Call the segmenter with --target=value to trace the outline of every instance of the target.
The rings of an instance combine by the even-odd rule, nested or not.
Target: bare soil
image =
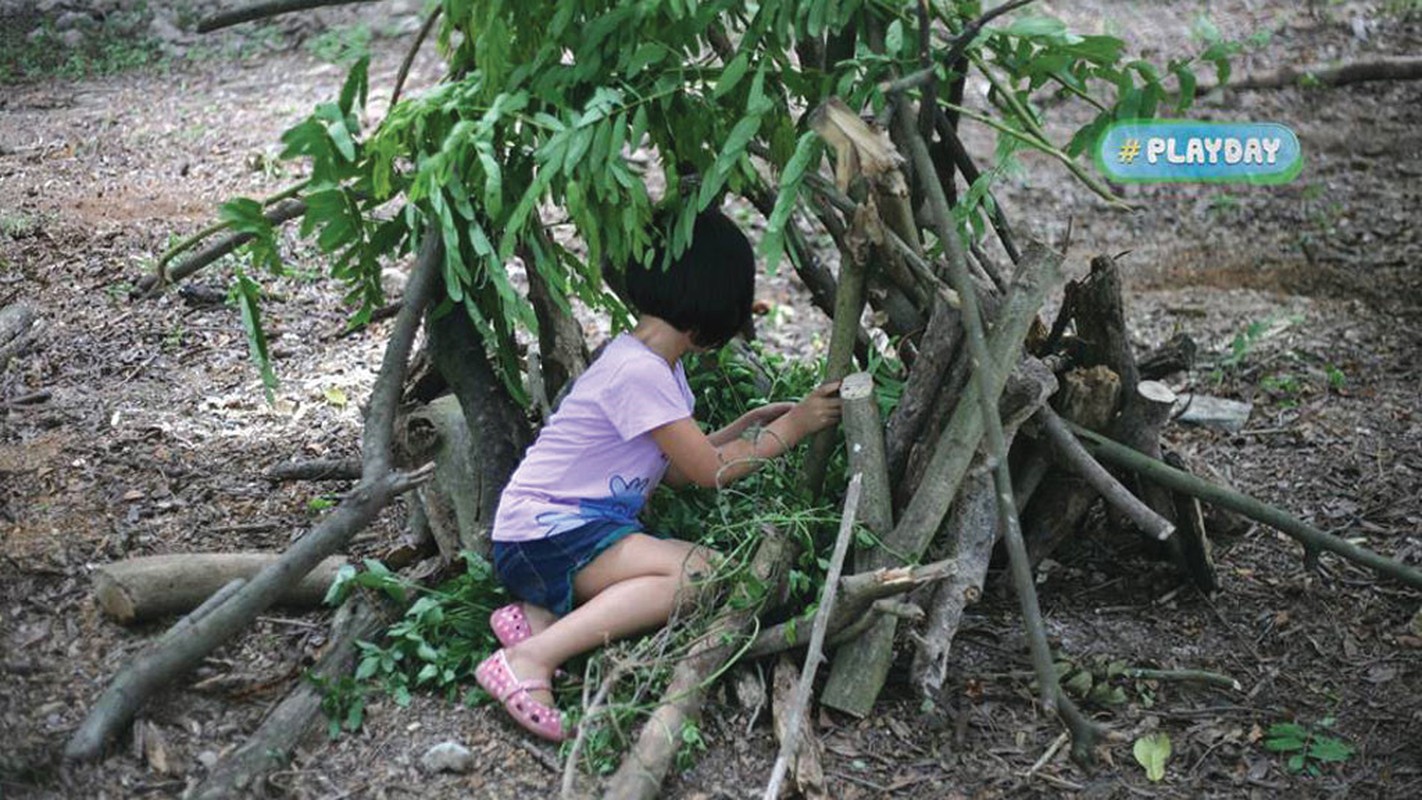
[[[0,302],[30,302],[45,320],[40,347],[0,373],[0,677],[0,797],[178,796],[204,774],[203,762],[238,745],[320,652],[328,615],[273,611],[143,713],[163,736],[166,770],[125,742],[100,765],[61,770],[57,753],[110,677],[163,626],[127,630],[101,618],[88,593],[94,566],[124,557],[165,552],[280,549],[314,520],[313,499],[344,486],[268,485],[260,472],[280,460],[355,454],[360,415],[389,327],[337,338],[346,315],[309,250],[293,238],[288,249],[299,274],[270,282],[266,313],[282,385],[267,405],[233,306],[191,303],[176,293],[133,304],[126,291],[170,239],[206,225],[223,199],[275,193],[301,176],[275,162],[279,132],[337,91],[344,72],[296,46],[252,57],[178,61],[113,76],[7,85],[0,97]],[[1061,728],[1035,710],[1015,599],[996,576],[959,637],[949,684],[932,713],[892,686],[868,721],[818,713],[831,795],[843,798],[1049,796],[1254,797],[1334,795],[1412,798],[1422,793],[1422,637],[1408,628],[1422,597],[1330,556],[1310,570],[1293,540],[1257,526],[1217,545],[1223,591],[1214,600],[1196,594],[1130,542],[1091,532],[1060,550],[1042,572],[1039,591],[1057,652],[1078,664],[1120,659],[1134,666],[1219,671],[1238,680],[1240,692],[1176,682],[1128,684],[1126,705],[1094,711],[1124,737],[1088,772],[1058,751],[1041,763]],[[1136,213],[1111,210],[1043,158],[1029,154],[999,194],[1019,229],[1058,242],[1072,220],[1068,270],[1079,276],[1094,253],[1123,253],[1133,338],[1144,349],[1183,329],[1199,341],[1205,363],[1187,379],[1192,389],[1255,403],[1247,428],[1235,435],[1174,426],[1169,443],[1232,484],[1321,527],[1413,565],[1422,564],[1422,236],[1415,224],[1422,202],[1422,85],[1371,84],[1330,91],[1290,89],[1203,99],[1199,117],[1284,122],[1299,133],[1307,163],[1302,177],[1285,187],[1126,187]],[[470,709],[419,695],[408,709],[377,701],[361,731],[330,742],[318,733],[277,782],[292,797],[545,797],[556,791],[557,752],[522,740],[490,707]],[[1085,31],[1120,31],[1154,59],[1191,49],[1190,24],[1206,8],[1226,37],[1273,29],[1272,39],[1244,57],[1251,67],[1418,51],[1422,26],[1362,3],[1294,5],[1256,0],[1168,4],[1098,0],[1044,4]],[[776,752],[767,722],[718,692],[702,729],[710,750],[666,787],[670,798],[758,796]],[[1328,721],[1356,754],[1314,777],[1293,773],[1261,740],[1271,723]],[[785,270],[762,282],[762,294],[790,309],[762,320],[762,337],[788,352],[814,352],[827,327]],[[465,743],[478,757],[468,775],[427,775],[417,766],[424,749],[447,738]],[[1169,733],[1175,749],[1163,782],[1149,783],[1131,755],[1131,740],[1155,730]],[[371,111],[382,113],[405,41],[375,40]],[[403,513],[394,508],[356,544],[368,551],[398,536]],[[417,62],[415,85],[436,80],[441,66],[429,55]],[[973,151],[992,153],[993,135],[968,128]],[[39,405],[8,405],[11,399],[44,389],[51,397]],[[222,289],[228,273],[217,269],[193,282]],[[1244,352],[1235,366],[1221,365],[1238,337]]]

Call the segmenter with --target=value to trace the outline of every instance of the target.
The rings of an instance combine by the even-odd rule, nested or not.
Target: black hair
[[[626,267],[625,284],[627,295],[638,312],[659,317],[679,330],[690,333],[694,344],[711,350],[722,346],[747,323],[751,315],[755,273],[755,257],[750,242],[737,225],[714,207],[696,217],[691,240],[685,251],[675,258],[667,258],[668,237],[664,233],[669,226],[658,225],[661,236],[650,260],[645,263],[633,262]]]

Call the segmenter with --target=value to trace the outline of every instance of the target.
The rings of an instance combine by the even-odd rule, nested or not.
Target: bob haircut
[[[751,244],[737,225],[718,210],[711,209],[697,215],[690,244],[679,257],[668,259],[666,236],[662,237],[649,263],[632,262],[625,270],[625,286],[628,297],[639,313],[659,317],[681,331],[690,333],[693,343],[698,347],[716,349],[726,344],[749,320],[753,301],[755,260]]]

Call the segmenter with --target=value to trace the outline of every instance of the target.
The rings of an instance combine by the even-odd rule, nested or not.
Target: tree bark
[[[263,569],[278,561],[281,555],[266,553],[210,553],[206,554],[173,554],[133,558],[103,565],[95,571],[94,593],[102,611],[117,623],[128,625],[148,621],[159,617],[190,612],[219,589],[237,579],[249,580]],[[325,559],[296,584],[283,587],[274,601],[279,604],[307,608],[319,606],[345,560],[342,556]]]
[[[269,18],[289,13],[327,6],[344,5],[366,2],[371,2],[375,0],[266,0],[207,17],[199,22],[196,29],[198,33],[207,33],[246,22]]]

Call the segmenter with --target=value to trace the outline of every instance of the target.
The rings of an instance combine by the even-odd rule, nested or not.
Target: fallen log
[[[192,610],[224,586],[235,580],[249,580],[259,572],[279,560],[279,554],[254,553],[212,553],[172,554],[134,558],[99,566],[94,574],[94,596],[104,614],[120,624],[130,625]],[[346,559],[336,556],[324,560],[302,579],[277,593],[274,603],[303,608],[318,607]]]
[[[301,680],[267,716],[247,740],[215,765],[204,780],[187,796],[192,800],[213,800],[261,792],[266,775],[288,766],[294,750],[320,716],[325,691],[316,681],[335,681],[351,672],[357,655],[357,642],[374,637],[394,620],[398,613],[395,606],[371,594],[356,591],[338,610],[333,621],[325,652],[310,671],[310,678]]]
[[[1197,95],[1221,88],[1232,90],[1255,89],[1274,89],[1292,86],[1318,86],[1335,87],[1364,82],[1422,79],[1422,57],[1407,56],[1363,60],[1338,64],[1286,65],[1275,70],[1259,73],[1247,73],[1233,78],[1226,84],[1202,84],[1195,89]]]
[[[361,474],[359,461],[354,459],[313,459],[313,460],[289,462],[271,467],[262,475],[267,480],[274,483],[293,481],[321,481],[358,480]]]

